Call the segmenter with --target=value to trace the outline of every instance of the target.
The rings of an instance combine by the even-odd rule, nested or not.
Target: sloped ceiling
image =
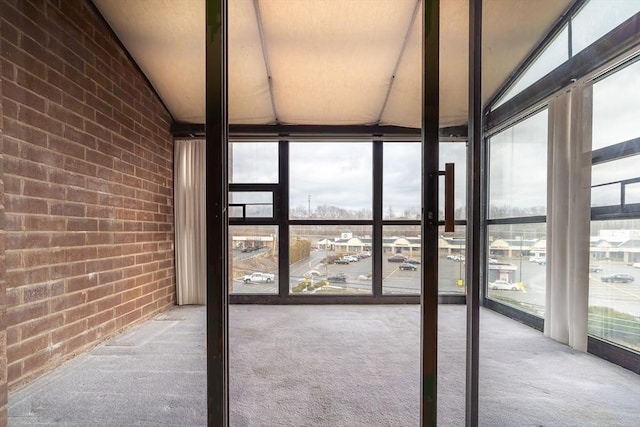
[[[380,124],[419,128],[421,115],[421,26],[422,0],[236,0],[228,2],[228,65],[229,123],[234,124],[318,124],[329,125],[352,124]],[[205,0],[94,0],[96,6],[153,85],[177,122],[201,124],[205,120]],[[483,98],[485,102],[494,93],[549,30],[570,4],[572,0],[485,0],[483,6]],[[440,107],[441,127],[463,125],[467,123],[468,51],[468,0],[441,0]]]

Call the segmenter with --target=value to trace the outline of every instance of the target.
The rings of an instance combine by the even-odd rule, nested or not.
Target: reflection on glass
[[[331,143],[290,143],[290,219],[372,219],[372,143],[341,143],[333,142]]]
[[[488,297],[544,318],[546,283],[546,223],[529,224],[489,225],[488,230],[488,251],[489,255],[487,273],[487,279]]]
[[[438,280],[439,292],[444,294],[459,293],[466,293],[466,260],[465,256],[466,248],[466,227],[455,225],[455,232],[447,233],[444,232],[444,227],[440,227],[440,236],[438,244],[439,256],[439,268]]]
[[[445,171],[445,163],[454,163],[455,167],[455,184],[454,193],[455,199],[454,204],[455,208],[454,219],[466,219],[466,162],[467,146],[466,142],[441,142],[439,147],[440,151],[440,170]],[[444,176],[441,176],[439,188],[439,220],[444,220]]]
[[[383,294],[421,294],[421,229],[419,225],[383,226],[383,251],[382,255],[383,273],[382,281],[383,285]]]
[[[372,226],[343,225],[339,226],[315,225],[290,226],[290,243],[289,247],[290,257],[290,282],[289,291],[291,295],[372,295]]]
[[[593,122],[592,146],[594,150],[640,137],[640,85],[640,60],[599,81],[593,85]]]
[[[547,190],[547,110],[545,109],[490,138],[489,143],[490,150],[489,179],[489,218],[497,218],[516,217],[546,214]]]
[[[496,108],[515,96],[566,61],[569,59],[568,46],[568,29],[566,26],[534,61],[530,66],[500,100],[493,108]]]
[[[229,183],[278,183],[278,143],[268,143],[236,142],[229,144]]]
[[[612,206],[616,206],[620,205],[621,201],[621,197],[620,190],[621,186],[618,182],[614,184],[606,185],[594,187],[591,190],[591,207]]]
[[[615,182],[630,179],[636,178],[640,176],[640,155],[635,155],[604,163],[593,165],[592,170],[592,176],[591,181],[592,185],[596,185]]]
[[[636,0],[591,0],[578,12],[572,20],[572,53],[575,55],[632,16],[640,11],[640,3]]]
[[[590,271],[589,276],[589,305],[588,328],[590,334],[640,352],[640,218],[630,220],[591,221]]]
[[[383,154],[383,219],[420,219],[421,205],[421,143],[384,143]]]
[[[232,218],[273,218],[273,194],[269,191],[265,191],[263,192],[229,192],[229,203],[230,207],[229,216]]]
[[[625,204],[633,204],[640,203],[640,181],[635,183],[631,183],[624,186],[625,196]]]
[[[278,239],[277,226],[234,226],[229,227],[229,275],[229,294],[278,294]]]

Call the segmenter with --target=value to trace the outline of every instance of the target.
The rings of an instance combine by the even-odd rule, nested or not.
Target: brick
[[[49,313],[47,301],[30,304],[22,305],[15,307],[7,307],[7,325],[17,325],[36,318],[43,317]]]
[[[81,290],[96,286],[98,283],[98,275],[93,272],[79,277],[69,278],[66,282],[66,292],[70,293]]]
[[[61,202],[49,202],[49,215],[56,215],[72,217],[85,217],[85,205],[79,203]]]

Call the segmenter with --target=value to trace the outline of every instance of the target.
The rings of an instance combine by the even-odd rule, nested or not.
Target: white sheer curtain
[[[545,322],[545,335],[584,352],[587,348],[587,336],[589,273],[590,202],[591,168],[591,87],[576,86],[552,100],[549,106],[548,194],[547,199],[547,269]]]
[[[175,239],[177,300],[179,305],[190,304],[206,304],[206,245],[205,212],[205,149],[206,145],[204,140],[175,140],[174,171]]]

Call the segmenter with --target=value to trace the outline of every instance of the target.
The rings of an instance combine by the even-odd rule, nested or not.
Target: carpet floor
[[[274,427],[278,426],[341,427],[419,426],[419,306],[270,306],[236,305],[230,307],[230,426],[235,427]],[[9,426],[206,426],[206,402],[205,307],[176,307],[120,335],[9,394]],[[480,394],[479,422],[480,426],[640,426],[640,376],[591,355],[575,351],[544,336],[538,332],[491,311],[481,309]],[[465,364],[465,306],[445,305],[439,308],[438,424],[444,426],[464,426]]]

